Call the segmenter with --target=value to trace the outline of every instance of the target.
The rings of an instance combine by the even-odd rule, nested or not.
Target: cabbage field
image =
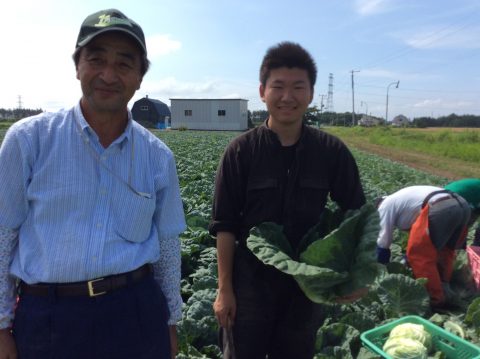
[[[177,358],[221,358],[220,349],[217,344],[217,326],[212,307],[216,292],[216,261],[215,242],[207,230],[210,215],[216,167],[227,144],[238,132],[157,131],[153,133],[161,138],[173,151],[176,159],[182,197],[188,225],[187,230],[181,235],[182,245],[182,295],[184,299],[183,318],[178,326],[180,352]],[[429,305],[429,300],[422,281],[413,279],[408,269],[401,262],[406,236],[396,232],[392,252],[392,262],[387,266],[388,274],[379,279],[364,298],[352,304],[331,304],[326,306],[327,318],[317,334],[316,358],[377,358],[374,354],[361,347],[360,333],[405,315],[419,315],[459,335],[480,346],[480,299],[476,299],[477,294],[474,290],[465,251],[459,251],[451,288],[457,292],[459,303],[455,309],[439,313],[431,313]],[[443,186],[448,180],[418,171],[388,160],[352,149],[360,169],[362,181],[368,201],[372,202],[376,197],[390,193],[409,185],[427,184]],[[3,130],[0,134],[0,143],[3,136]]]
[[[217,327],[212,308],[216,292],[216,262],[215,243],[207,231],[211,208],[215,171],[224,149],[228,143],[237,133],[225,132],[157,131],[157,135],[173,150],[176,158],[181,189],[188,226],[187,230],[182,234],[182,293],[185,302],[183,319],[178,325],[180,349],[179,358],[220,358],[220,350],[217,344]],[[401,251],[406,239],[404,234],[396,233],[396,240],[392,247],[392,262],[388,267],[388,275],[380,279],[365,298],[353,304],[344,305],[334,304],[329,305],[327,319],[317,334],[317,358],[373,358],[377,357],[361,346],[360,333],[400,317],[411,314],[421,316],[480,345],[480,299],[476,300],[465,251],[459,251],[452,286],[457,292],[459,300],[457,308],[440,313],[430,313],[429,300],[421,280],[416,281],[401,262],[402,258]],[[393,192],[407,185],[429,184],[442,186],[447,183],[446,179],[430,175],[382,158],[351,149],[359,166],[362,180],[368,201],[372,202],[376,197]]]

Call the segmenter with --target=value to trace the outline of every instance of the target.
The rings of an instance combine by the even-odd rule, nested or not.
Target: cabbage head
[[[426,347],[428,352],[432,349],[432,338],[430,332],[426,331],[423,325],[421,324],[408,323],[404,323],[396,326],[392,329],[390,333],[389,338],[406,338],[416,340],[418,341]]]
[[[394,337],[387,340],[383,347],[383,351],[395,359],[428,359],[428,351],[426,347],[420,342],[416,340],[408,338]]]

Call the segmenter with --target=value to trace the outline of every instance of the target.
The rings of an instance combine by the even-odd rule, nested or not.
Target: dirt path
[[[394,161],[399,162],[422,171],[446,178],[450,180],[455,180],[467,177],[480,177],[480,166],[472,166],[472,164],[443,157],[434,156],[422,153],[411,151],[400,150],[367,143],[361,141],[347,140],[343,140],[350,146],[366,152],[373,153],[382,157],[390,159]]]

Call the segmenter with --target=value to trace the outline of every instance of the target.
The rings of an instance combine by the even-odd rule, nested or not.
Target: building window
[[[184,111],[185,115],[186,116],[192,116],[192,110],[186,110]]]
[[[146,105],[142,105],[144,106],[140,106],[140,110],[143,111],[148,111],[149,107]]]
[[[218,110],[218,116],[226,116],[226,110]]]

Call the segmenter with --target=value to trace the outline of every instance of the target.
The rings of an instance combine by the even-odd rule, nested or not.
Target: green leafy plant
[[[282,227],[274,223],[264,223],[251,229],[250,235],[247,239],[247,247],[265,264],[270,265],[287,274],[292,275],[308,298],[317,303],[329,303],[340,297],[346,296],[360,289],[365,288],[372,284],[380,273],[384,272],[384,267],[375,261],[375,250],[379,227],[379,220],[378,213],[372,205],[366,204],[359,210],[348,212],[345,218],[336,229],[324,236],[326,224],[322,221],[311,229],[302,240],[299,248],[305,248],[299,255],[294,252],[282,231]]]

